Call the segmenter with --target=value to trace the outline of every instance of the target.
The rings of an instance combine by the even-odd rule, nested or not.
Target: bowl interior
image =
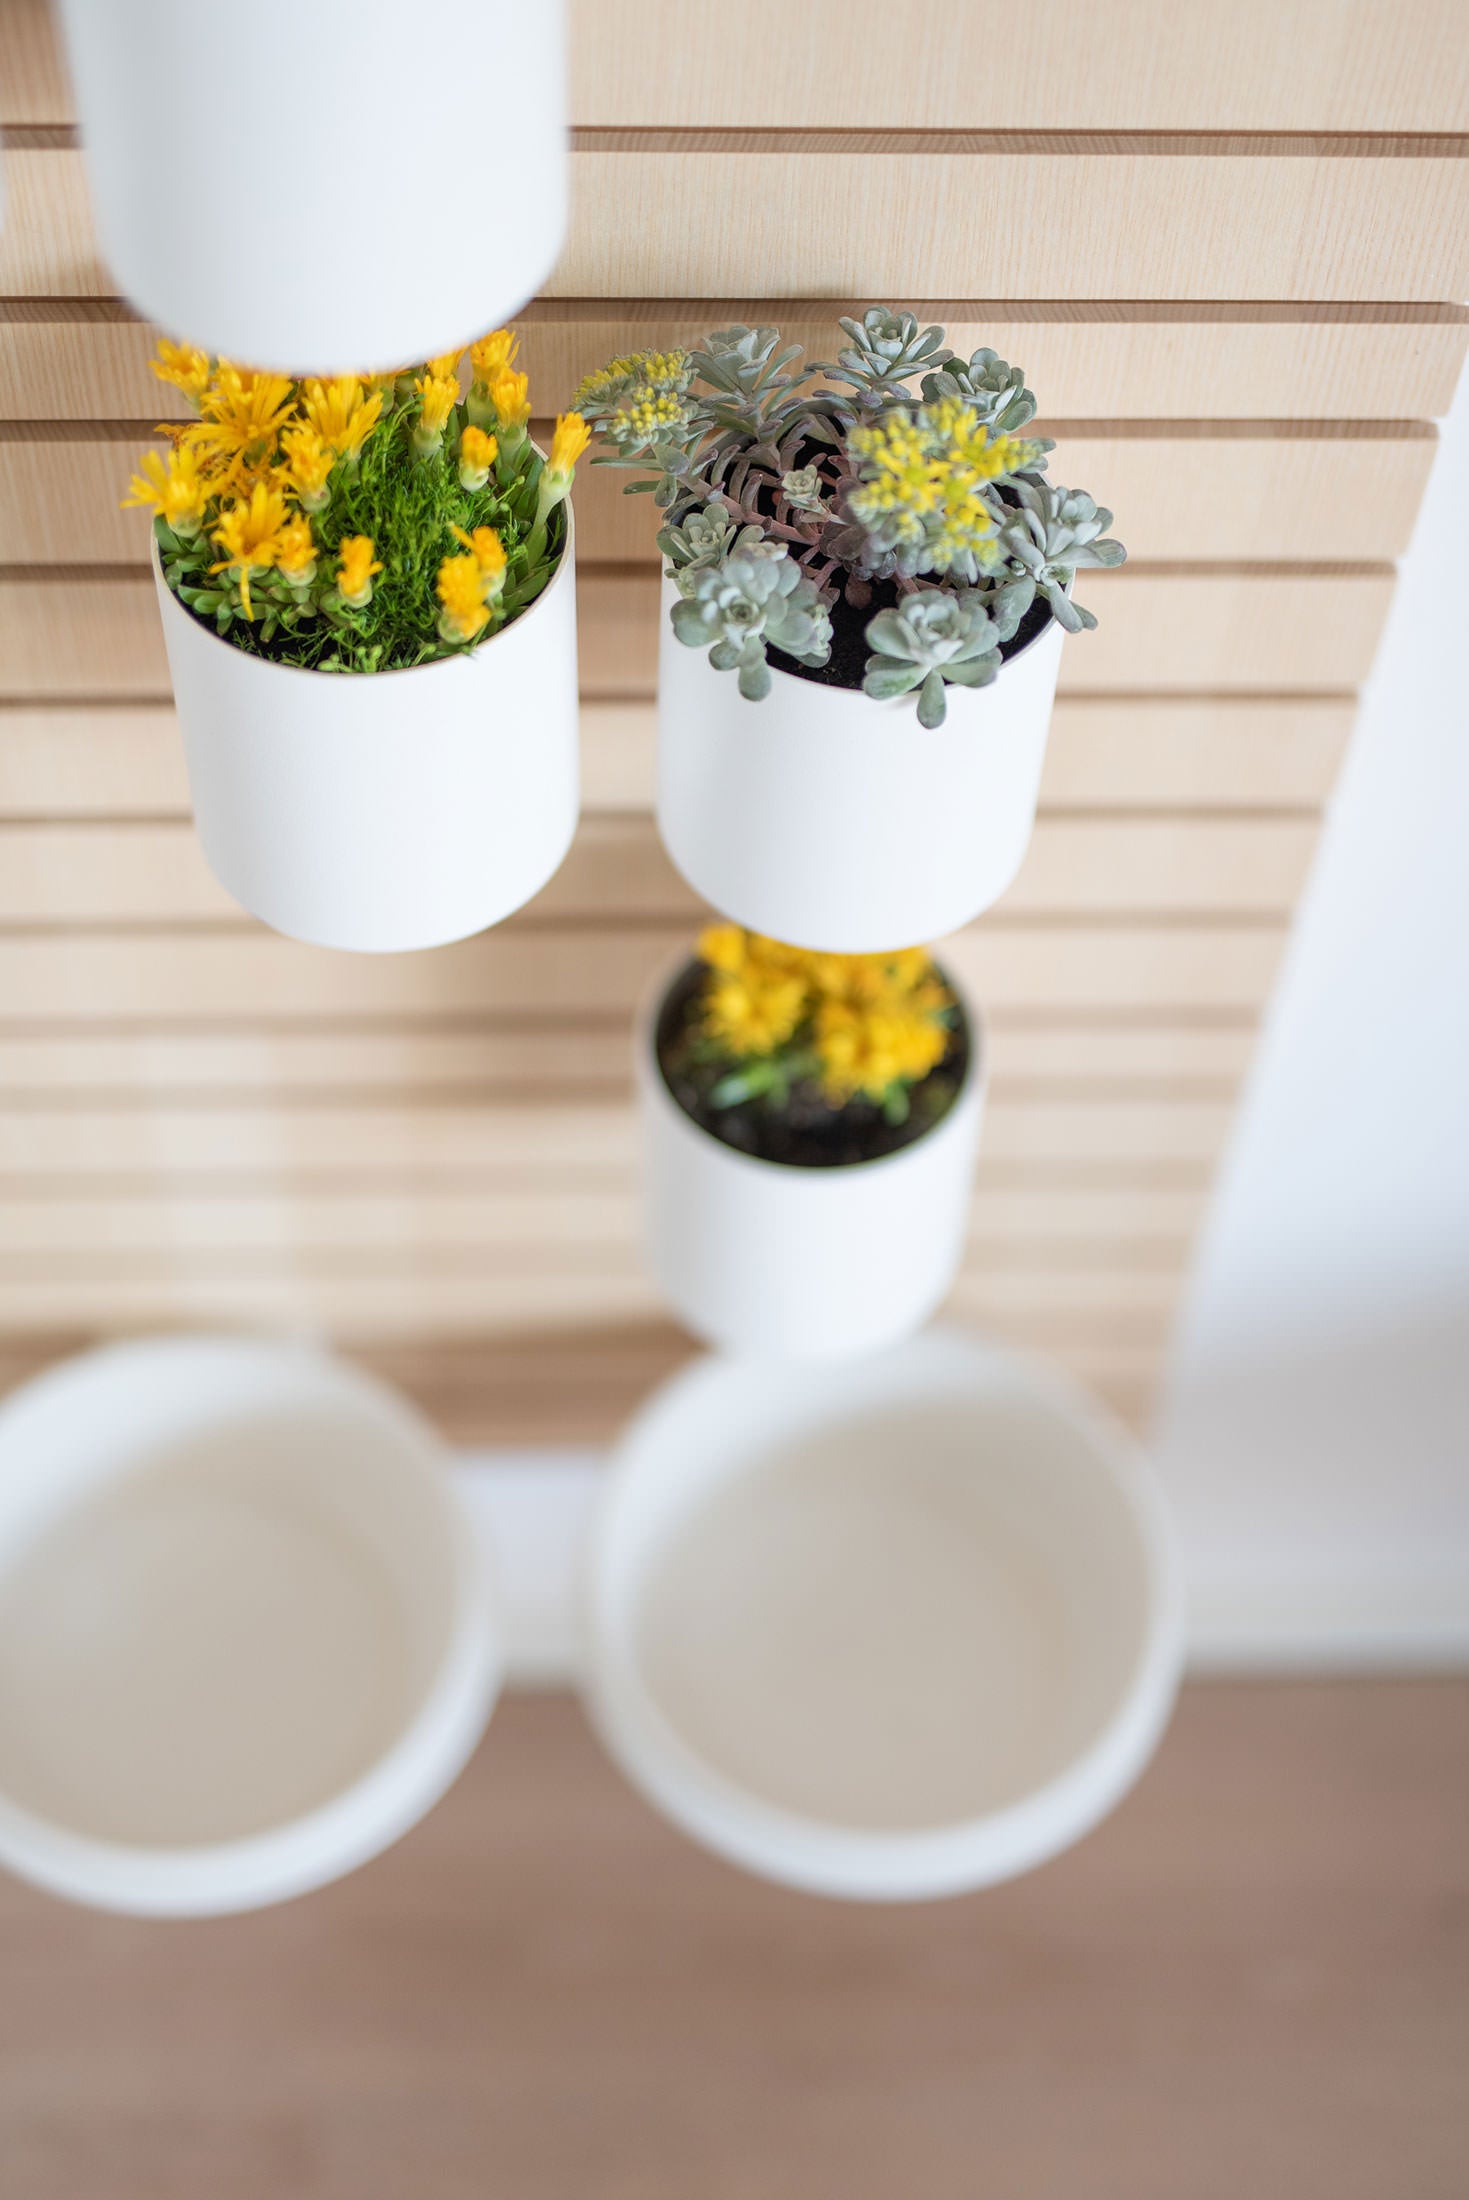
[[[666,1732],[726,1788],[809,1823],[875,1834],[930,1832],[974,1822],[1027,1801],[1072,1769],[1120,1713],[1136,1680],[1156,1615],[1152,1552],[1132,1495],[1088,1425],[1002,1359],[943,1372],[922,1341],[887,1358],[914,1379],[884,1384],[882,1361],[824,1374],[734,1370],[732,1389],[702,1415],[697,1384],[640,1446],[610,1538],[609,1591],[634,1679]],[[784,1411],[735,1393],[776,1383]]]
[[[82,1372],[73,1391],[51,1379],[37,1407],[0,1423],[0,1716],[0,1802],[84,1840],[156,1850],[243,1841],[301,1818],[339,1795],[379,1763],[422,1704],[446,1651],[457,1598],[454,1541],[415,1430],[313,1375],[310,1362],[220,1364],[213,1384],[193,1366],[170,1394],[162,1364],[152,1367],[155,1391],[122,1353],[109,1384],[105,1369]]]

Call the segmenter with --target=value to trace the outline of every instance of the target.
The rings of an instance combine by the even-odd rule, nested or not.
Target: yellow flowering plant
[[[946,685],[981,686],[995,679],[1008,646],[1019,646],[1052,618],[1072,632],[1097,623],[1071,593],[1077,569],[1122,563],[1124,547],[1104,534],[1113,517],[1089,497],[1046,480],[1050,440],[1023,433],[1037,409],[1022,372],[983,348],[965,363],[944,346],[944,330],[880,307],[840,324],[849,344],[831,364],[806,366],[774,327],[720,329],[694,349],[620,356],[584,380],[575,402],[607,447],[596,463],[632,469],[668,516],[657,540],[680,596],[670,615],[679,641],[706,650],[715,669],[737,672],[740,694],[757,702],[771,690],[770,652],[781,669],[887,700],[915,692],[920,725],[943,723]]]
[[[566,500],[590,430],[574,413],[558,420],[550,453],[538,452],[526,431],[531,411],[527,379],[514,365],[518,339],[502,329],[470,347],[469,388],[461,395],[461,355],[449,354],[384,375],[299,379],[252,370],[164,340],[153,371],[185,397],[195,418],[161,426],[167,449],[146,452],[122,502],[150,509],[166,582],[185,607],[234,645],[284,664],[327,671],[398,670],[475,646],[523,612],[552,578],[566,544]]]
[[[851,1159],[854,1140],[866,1153],[887,1150],[930,1127],[953,1101],[962,1073],[967,1041],[957,999],[925,948],[880,955],[822,953],[792,947],[731,924],[716,924],[699,936],[696,964],[671,994],[660,1032],[660,1056],[671,1087],[687,1111],[730,1142],[769,1150],[774,1118],[776,1147],[798,1137],[803,1158]]]

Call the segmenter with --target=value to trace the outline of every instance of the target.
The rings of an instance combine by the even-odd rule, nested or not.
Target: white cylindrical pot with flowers
[[[481,0],[467,23],[409,15],[389,0],[358,0],[350,10],[255,0],[248,12],[175,0],[60,0],[98,238],[119,288],[147,318],[212,350],[295,374],[380,370],[445,349],[516,312],[540,289],[560,250],[568,203],[563,0]]]
[[[824,1359],[876,1349],[916,1331],[945,1297],[963,1255],[986,1077],[982,1027],[971,1004],[922,949],[871,957],[812,954],[725,925],[705,932],[696,957],[661,987],[639,1030],[638,1056],[648,1257],[657,1281],[682,1321],[699,1336],[732,1352],[793,1360]]]
[[[244,907],[280,932],[313,944],[372,953],[429,948],[481,931],[525,904],[556,871],[573,837],[579,809],[574,551],[568,488],[587,431],[573,415],[561,421],[548,459],[528,440],[526,379],[512,367],[513,340],[503,332],[475,347],[470,394],[461,399],[453,354],[368,388],[351,376],[330,384],[248,374],[166,347],[164,371],[197,401],[201,417],[134,481],[134,500],[155,506],[155,573],[199,836],[215,876]]]
[[[870,954],[945,935],[991,907],[1018,872],[1033,826],[1063,634],[1096,624],[1071,596],[1076,569],[1121,562],[1122,546],[1103,537],[1112,515],[1044,476],[1050,442],[1020,433],[1036,410],[1022,373],[984,349],[962,363],[912,317],[878,310],[842,325],[852,344],[829,369],[797,370],[774,330],[726,329],[689,354],[644,354],[588,378],[577,402],[613,449],[613,462],[649,476],[669,517],[659,538],[667,572],[659,672],[658,822],[669,855],[696,890],[736,922],[806,948]]]

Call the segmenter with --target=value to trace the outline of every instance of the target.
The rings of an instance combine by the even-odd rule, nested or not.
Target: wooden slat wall
[[[1087,580],[1101,629],[1068,645],[1032,855],[999,908],[944,949],[987,1006],[994,1093],[957,1311],[1066,1361],[1134,1418],[1144,1415],[1198,1221],[1417,507],[1469,333],[1469,65],[1458,0],[1244,0],[1224,13],[1132,0],[1095,10],[1038,0],[997,68],[991,23],[962,9],[941,25],[913,0],[748,0],[737,39],[718,10],[640,0],[635,19],[573,0],[574,221],[562,265],[520,322],[535,394],[549,414],[606,354],[740,320],[776,320],[816,357],[833,353],[837,317],[884,295],[1024,363],[1073,477],[1114,507],[1132,562]],[[10,206],[0,245],[0,1384],[98,1332],[173,1321],[260,1321],[332,1331],[469,1439],[599,1436],[683,1350],[639,1266],[627,1030],[634,1006],[698,918],[650,823],[658,587],[648,508],[593,472],[578,494],[587,818],[567,866],[531,908],[493,934],[429,957],[344,958],[276,939],[242,917],[209,877],[193,839],[141,522],[116,506],[137,442],[170,403],[147,369],[154,335],[114,295],[96,255],[68,92],[40,0],[13,0],[0,14],[0,102]]]

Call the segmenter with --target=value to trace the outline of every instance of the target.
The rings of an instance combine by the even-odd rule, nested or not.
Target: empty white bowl
[[[682,1829],[732,1861],[787,1885],[835,1896],[915,1900],[984,1886],[1035,1866],[1078,1839],[1116,1803],[1142,1770],[1167,1720],[1182,1663],[1182,1600],[1161,1501],[1137,1446],[1081,1393],[1039,1369],[960,1333],[932,1331],[889,1351],[835,1368],[711,1358],[678,1376],[643,1409],[622,1440],[594,1535],[589,1580],[588,1701],[603,1740],[633,1782]]]
[[[501,1665],[483,1554],[442,1465],[438,1439],[407,1405],[351,1369],[304,1347],[186,1336],[118,1345],[56,1366],[0,1406],[0,1862],[54,1892],[105,1908],[164,1916],[243,1910],[307,1891],[368,1860],[407,1830],[447,1788],[473,1750],[493,1705]]]

